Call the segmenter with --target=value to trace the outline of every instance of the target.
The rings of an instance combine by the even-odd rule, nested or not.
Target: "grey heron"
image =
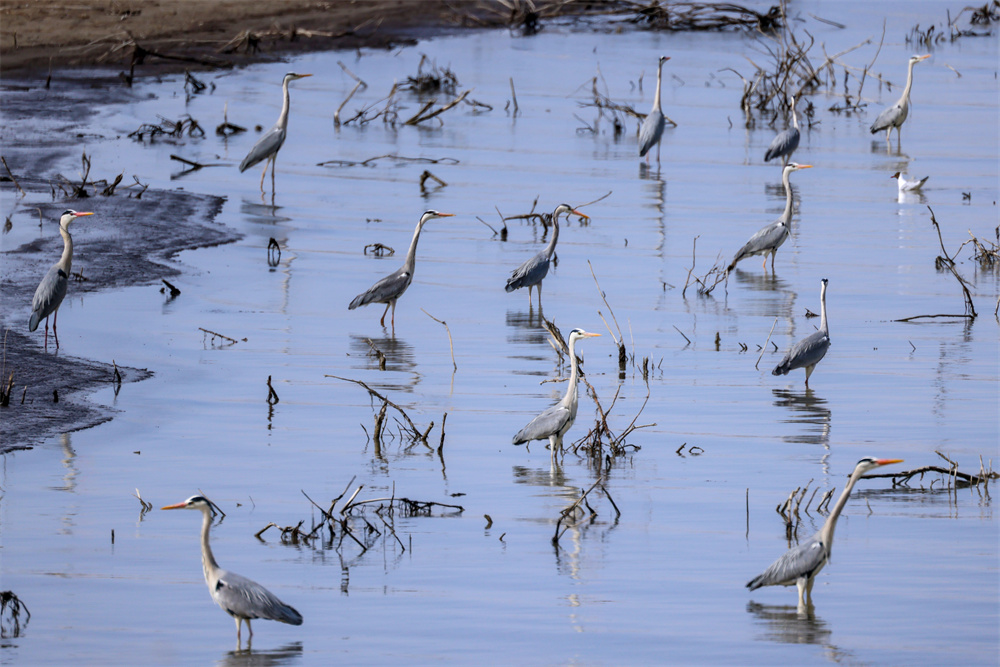
[[[864,473],[881,466],[902,462],[902,459],[877,459],[870,457],[865,457],[858,462],[843,491],[821,529],[813,536],[788,551],[765,570],[745,585],[752,591],[764,586],[778,585],[783,586],[797,585],[800,608],[811,601],[811,593],[815,578],[830,559],[836,523],[854,486]]]
[[[301,625],[303,621],[301,614],[293,608],[283,602],[261,585],[245,577],[219,568],[211,549],[209,539],[213,508],[211,502],[205,497],[195,495],[180,503],[163,507],[162,510],[187,509],[202,511],[201,545],[203,572],[212,599],[225,611],[235,619],[237,630],[237,637],[240,642],[242,622],[245,622],[248,629],[248,640],[253,634],[250,621],[257,619],[274,620],[293,625]]]
[[[791,156],[798,147],[800,139],[800,131],[795,110],[796,98],[792,96],[791,101],[791,117],[793,126],[778,134],[772,141],[764,157],[764,161],[767,162],[774,158],[781,157],[783,162],[783,166],[787,164]]]
[[[784,211],[776,221],[769,224],[757,231],[734,256],[726,270],[727,274],[734,269],[739,261],[751,256],[763,254],[764,258],[763,265],[766,272],[767,257],[771,255],[771,268],[774,272],[774,261],[777,249],[786,241],[790,233],[792,213],[792,192],[789,179],[792,172],[804,169],[812,168],[812,165],[801,165],[790,161],[782,170],[782,180],[786,194],[786,203]]]
[[[555,248],[559,233],[558,215],[572,213],[584,218],[589,217],[566,204],[560,204],[554,211],[551,218],[553,227],[552,235],[546,247],[541,251],[526,261],[513,271],[505,286],[505,291],[510,292],[524,287],[528,287],[529,301],[529,308],[531,303],[531,292],[533,287],[537,287],[539,306],[541,310],[541,301],[542,281],[546,277]]]
[[[909,96],[912,88],[914,65],[930,57],[929,55],[912,55],[908,62],[908,71],[906,84],[901,97],[895,104],[882,111],[871,126],[870,130],[873,135],[882,130],[887,130],[886,141],[890,143],[892,128],[897,129],[897,145],[901,139],[901,127],[908,115],[909,107]]]
[[[371,303],[386,303],[386,308],[379,323],[384,327],[384,318],[391,305],[392,311],[391,323],[394,330],[394,314],[396,302],[406,290],[412,282],[415,265],[415,256],[420,233],[425,223],[433,219],[453,216],[454,214],[440,212],[433,210],[429,210],[423,213],[416,226],[406,258],[402,267],[375,283],[372,287],[355,297],[348,306],[349,310]]]
[[[657,161],[660,162],[660,142],[665,126],[665,118],[661,109],[661,90],[662,70],[663,64],[671,58],[667,56],[659,56],[658,65],[657,80],[654,103],[651,111],[645,118],[641,126],[639,134],[639,157],[646,156],[646,162],[650,163],[648,153],[653,146],[657,145]]]
[[[913,192],[921,190],[924,184],[929,179],[929,175],[921,179],[907,179],[905,175],[900,172],[897,172],[889,178],[897,180],[897,183],[899,192]]]
[[[43,318],[45,319],[45,335],[44,344],[47,349],[48,317],[53,314],[53,331],[57,350],[59,346],[56,326],[57,322],[58,310],[67,292],[73,253],[73,243],[69,228],[70,224],[80,217],[93,215],[93,212],[79,212],[67,209],[60,217],[59,228],[64,244],[63,252],[59,261],[51,267],[36,289],[32,302],[32,310],[29,322],[29,331],[35,331]]]
[[[264,179],[266,175],[268,165],[271,165],[272,183],[272,192],[274,188],[274,172],[277,154],[284,142],[286,137],[290,106],[289,83],[295,80],[311,76],[311,74],[299,74],[290,71],[284,76],[282,84],[283,94],[283,103],[280,115],[275,125],[263,135],[259,139],[241,163],[239,169],[241,173],[265,159],[260,186],[262,194],[264,190]]]
[[[600,334],[587,332],[578,328],[571,330],[568,341],[568,350],[571,366],[571,372],[566,393],[560,402],[544,411],[518,432],[513,438],[513,445],[523,444],[535,440],[549,439],[551,460],[555,460],[557,450],[561,450],[563,437],[573,424],[576,417],[578,406],[577,386],[579,373],[575,347],[577,340],[590,337],[599,337]]]
[[[782,360],[772,371],[773,375],[785,375],[794,369],[805,368],[805,385],[808,389],[808,381],[817,364],[823,359],[831,344],[828,326],[826,302],[826,294],[828,281],[825,277],[821,282],[821,322],[818,330],[794,344],[787,352]]]

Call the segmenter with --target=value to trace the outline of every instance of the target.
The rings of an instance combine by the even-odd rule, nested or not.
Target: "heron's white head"
[[[664,64],[666,61],[670,60],[670,56],[662,55],[661,55],[658,61],[660,65]]]
[[[63,212],[60,218],[60,225],[63,229],[67,229],[71,223],[79,217],[88,216],[95,214],[92,212],[78,212],[70,209]]]
[[[786,165],[785,169],[791,171],[795,171],[804,169],[813,168],[813,165],[805,164],[799,164],[794,162],[790,162]]]
[[[927,54],[925,55],[913,55],[909,60],[909,64],[915,64],[931,57],[931,54]]]
[[[203,496],[195,495],[180,503],[175,504],[162,507],[161,510],[188,509],[207,510],[214,511],[212,507],[212,502]]]
[[[856,474],[862,474],[876,468],[883,466],[902,462],[902,459],[877,459],[873,457],[864,457],[858,461],[855,471]]]
[[[553,213],[553,221],[561,214],[567,214],[571,213],[583,218],[588,219],[590,217],[567,204],[563,203],[558,206]]]
[[[598,337],[602,334],[588,332],[583,330],[579,328],[574,328],[570,333],[569,340],[575,340],[580,338],[593,337]]]
[[[456,214],[446,213],[442,213],[435,210],[427,210],[422,214],[421,219],[421,224],[429,220],[434,219],[446,217],[452,217]]]
[[[303,78],[312,76],[311,73],[304,74],[300,74],[293,72],[289,72],[285,75],[284,79],[289,82]]]

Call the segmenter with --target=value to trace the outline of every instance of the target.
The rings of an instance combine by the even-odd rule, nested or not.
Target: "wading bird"
[[[725,273],[731,272],[736,266],[739,261],[751,256],[764,254],[763,268],[766,270],[768,255],[771,255],[771,268],[774,272],[774,261],[777,249],[786,241],[790,233],[792,210],[792,191],[789,179],[792,172],[798,170],[812,168],[812,165],[801,165],[790,161],[783,169],[782,180],[786,194],[786,206],[780,217],[774,222],[769,224],[757,231],[735,255]]]
[[[536,440],[549,439],[550,457],[554,463],[557,450],[561,450],[563,437],[573,424],[576,418],[578,406],[577,386],[579,370],[575,350],[575,344],[578,339],[590,337],[599,337],[600,334],[587,332],[577,328],[571,331],[568,342],[568,350],[571,366],[571,372],[566,393],[560,402],[541,413],[513,437],[513,444],[517,445]]]
[[[201,544],[203,571],[212,599],[225,611],[234,618],[237,626],[237,637],[239,643],[242,622],[246,622],[249,640],[253,635],[250,621],[257,619],[273,620],[294,625],[301,625],[303,621],[301,614],[290,606],[284,603],[261,585],[245,577],[219,568],[211,550],[209,538],[213,510],[211,501],[201,496],[193,496],[183,502],[163,507],[162,510],[187,509],[200,510],[203,515],[201,534]]]
[[[772,371],[773,375],[786,375],[792,370],[799,368],[805,368],[805,385],[808,389],[809,378],[816,366],[824,357],[831,345],[827,319],[826,294],[828,281],[825,277],[821,282],[821,320],[819,330],[811,334],[795,344],[785,355],[781,362]]]
[[[589,217],[566,204],[560,204],[554,211],[551,218],[553,227],[552,235],[546,247],[541,251],[526,261],[513,271],[505,286],[505,291],[510,292],[524,287],[528,287],[529,301],[529,308],[531,304],[531,292],[533,287],[537,287],[539,307],[541,310],[541,301],[542,281],[546,277],[555,248],[559,233],[558,215],[572,213],[584,218]]]
[[[665,118],[661,109],[661,91],[662,69],[664,63],[671,58],[667,56],[660,56],[658,64],[657,82],[654,103],[651,111],[643,121],[639,134],[639,157],[645,156],[647,164],[649,163],[648,153],[653,146],[657,145],[657,161],[660,162],[660,142],[665,126]]]
[[[780,585],[785,586],[797,585],[800,606],[804,607],[806,603],[812,604],[811,593],[816,576],[830,559],[836,522],[844,507],[855,484],[864,473],[881,466],[902,462],[902,459],[876,459],[869,456],[860,460],[832,511],[827,518],[822,528],[812,537],[786,552],[763,572],[745,585],[752,591],[764,586]]]
[[[44,344],[47,350],[48,322],[49,315],[53,315],[53,324],[52,328],[55,339],[56,350],[60,347],[56,330],[58,310],[67,292],[73,253],[73,243],[68,226],[79,217],[93,215],[93,212],[78,212],[67,209],[60,217],[60,233],[63,239],[64,247],[60,260],[51,267],[36,289],[32,302],[32,311],[29,321],[29,331],[35,331],[43,318],[45,319],[45,335]]]
[[[898,188],[899,192],[913,192],[920,191],[925,183],[929,178],[929,176],[919,179],[908,180],[901,172],[897,172],[889,178],[897,180]]]
[[[873,135],[882,130],[887,130],[886,141],[890,143],[892,129],[897,128],[897,146],[901,140],[901,127],[908,115],[909,107],[909,96],[912,88],[914,65],[930,57],[930,55],[913,55],[908,62],[908,72],[906,84],[901,97],[895,104],[882,111],[871,126],[870,130]]]
[[[783,166],[788,164],[790,158],[799,145],[800,137],[800,131],[795,110],[796,98],[792,96],[791,101],[791,115],[793,127],[787,129],[777,135],[772,141],[764,157],[764,161],[767,162],[774,158],[781,157]]]
[[[430,220],[445,217],[451,217],[455,214],[437,212],[433,210],[429,210],[423,213],[416,226],[406,258],[402,267],[375,283],[371,288],[355,297],[347,307],[351,310],[370,303],[386,303],[386,308],[379,323],[384,327],[384,318],[391,305],[392,311],[391,325],[394,330],[394,314],[396,303],[412,282],[415,265],[415,256],[420,233],[425,223]]]
[[[290,106],[289,83],[295,80],[311,76],[311,74],[299,74],[290,71],[284,77],[282,85],[283,93],[283,106],[276,124],[259,139],[241,163],[239,169],[241,173],[265,159],[260,186],[262,194],[264,190],[264,180],[269,165],[271,166],[272,184],[272,193],[274,189],[275,169],[276,157],[286,138],[287,129]]]

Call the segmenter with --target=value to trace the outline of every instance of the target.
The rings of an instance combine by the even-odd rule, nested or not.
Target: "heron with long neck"
[[[292,607],[284,603],[264,587],[252,580],[220,568],[211,549],[209,538],[214,509],[210,500],[202,496],[193,496],[183,502],[163,507],[162,510],[188,509],[201,511],[203,515],[201,534],[201,545],[203,572],[212,599],[236,621],[237,638],[240,642],[242,622],[248,627],[248,641],[253,635],[250,620],[260,619],[273,620],[293,625],[301,625],[303,621],[302,615]]]
[[[665,126],[665,119],[661,105],[661,92],[662,70],[663,64],[671,58],[667,56],[660,56],[658,63],[657,81],[654,102],[651,112],[646,117],[641,126],[639,134],[639,157],[645,156],[647,164],[649,163],[648,153],[653,146],[657,145],[657,162],[660,163],[660,142]]]
[[[930,57],[929,55],[912,55],[908,62],[908,71],[906,84],[900,99],[893,105],[882,111],[871,126],[870,131],[874,134],[884,129],[886,130],[886,142],[890,144],[892,128],[897,129],[897,146],[901,141],[901,126],[908,117],[909,107],[909,98],[913,81],[914,65]]]
[[[433,219],[453,216],[454,214],[440,212],[433,210],[429,210],[423,213],[415,228],[406,258],[402,267],[375,283],[372,287],[355,297],[348,306],[349,310],[371,303],[386,303],[386,308],[379,323],[384,327],[384,318],[391,306],[392,310],[391,326],[394,330],[394,314],[396,303],[412,282],[415,266],[416,249],[421,231],[425,223]]]
[[[772,375],[785,375],[794,369],[805,368],[805,385],[808,390],[810,377],[816,366],[825,356],[831,345],[827,316],[826,295],[828,281],[825,277],[821,282],[821,322],[818,330],[801,340],[791,347],[782,360],[772,371]]]
[[[877,459],[870,457],[864,457],[858,462],[844,489],[821,529],[812,537],[786,552],[764,571],[745,585],[752,591],[764,586],[797,586],[799,607],[812,603],[811,594],[815,578],[830,559],[836,524],[857,481],[868,471],[883,466],[902,462],[902,459]]]
[[[571,372],[566,392],[562,400],[536,417],[513,437],[513,444],[517,445],[536,440],[549,439],[550,455],[553,463],[562,447],[563,437],[574,423],[578,408],[578,397],[577,386],[579,374],[578,363],[575,351],[576,342],[582,338],[599,337],[600,334],[587,332],[576,327],[570,333],[568,343],[568,351],[571,367]]]
[[[290,71],[284,76],[282,84],[283,94],[283,104],[277,123],[257,141],[251,150],[241,163],[239,169],[240,173],[266,159],[262,173],[260,186],[262,194],[264,191],[264,180],[269,165],[271,166],[272,184],[272,193],[274,188],[276,157],[286,138],[290,105],[289,84],[293,81],[313,75],[310,74],[299,74]]]
[[[796,98],[792,96],[791,101],[791,113],[792,127],[785,130],[777,135],[772,141],[764,157],[764,161],[767,162],[774,158],[781,157],[783,166],[787,165],[790,158],[799,145],[800,137],[800,131],[795,110]]]
[[[60,217],[59,230],[63,240],[64,246],[60,260],[51,267],[36,289],[32,302],[32,310],[29,320],[29,331],[35,331],[42,319],[45,319],[45,333],[44,344],[47,350],[48,324],[49,315],[53,316],[53,332],[57,351],[59,346],[56,326],[59,308],[67,292],[73,256],[73,241],[69,229],[70,224],[80,217],[93,215],[93,212],[79,212],[67,209]]]
[[[786,194],[786,204],[783,212],[778,219],[757,231],[734,256],[726,270],[727,274],[733,270],[740,261],[748,257],[761,254],[764,256],[763,267],[766,271],[767,259],[770,254],[771,260],[771,270],[774,271],[774,261],[778,248],[786,241],[790,234],[791,223],[793,208],[793,197],[789,178],[791,173],[798,170],[812,168],[812,165],[801,165],[790,161],[783,169],[782,180]]]
[[[505,291],[510,292],[524,287],[528,287],[529,301],[529,308],[532,302],[531,297],[532,288],[537,286],[539,308],[541,308],[542,281],[547,275],[559,235],[559,215],[572,213],[586,219],[587,216],[567,204],[560,204],[554,211],[551,217],[553,229],[549,242],[544,249],[526,261],[513,271],[505,286]]]

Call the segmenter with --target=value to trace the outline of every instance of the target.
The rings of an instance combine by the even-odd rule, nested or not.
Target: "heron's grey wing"
[[[544,279],[549,269],[550,261],[545,251],[543,251],[527,260],[516,269],[512,273],[506,284],[505,291],[510,292],[523,287],[536,285]]]
[[[39,323],[57,309],[67,292],[68,284],[68,275],[57,266],[52,266],[39,284],[34,294],[32,302],[32,311],[29,323],[29,331],[35,331]]]
[[[810,576],[818,570],[827,560],[827,549],[816,535],[807,541],[789,550],[768,567],[765,571],[751,580],[746,585],[751,591],[763,586],[780,585],[789,586],[795,584],[797,579]]]
[[[513,444],[520,444],[535,440],[545,439],[561,430],[571,418],[570,412],[560,403],[547,409],[535,418],[515,435],[513,439]]]
[[[738,262],[747,257],[771,250],[775,250],[783,244],[789,235],[788,227],[782,220],[778,220],[758,230],[736,254],[727,270],[732,270]]]
[[[263,135],[259,139],[241,163],[239,169],[242,172],[274,154],[280,149],[285,139],[285,131],[276,125]]]
[[[773,375],[783,375],[795,369],[812,366],[818,363],[826,354],[830,346],[830,339],[828,334],[822,331],[816,331],[798,342],[787,352],[785,356],[772,372]]]
[[[302,625],[303,618],[297,610],[283,602],[261,585],[243,576],[230,572],[222,571],[212,593],[214,600],[228,613],[236,618],[273,620],[294,625]]]
[[[662,113],[657,108],[649,113],[644,120],[639,133],[639,156],[642,157],[661,139],[665,126],[665,119]]]
[[[905,119],[906,115],[902,107],[898,103],[887,108],[881,112],[872,125],[870,129],[871,133],[873,134],[890,127],[899,125]]]
[[[771,143],[764,157],[765,162],[775,158],[781,157],[786,155],[790,156],[797,148],[800,140],[800,131],[793,127],[778,134]]]
[[[412,275],[401,268],[375,283],[371,288],[355,297],[349,305],[350,310],[371,303],[385,303],[402,295],[409,285],[412,279]]]

